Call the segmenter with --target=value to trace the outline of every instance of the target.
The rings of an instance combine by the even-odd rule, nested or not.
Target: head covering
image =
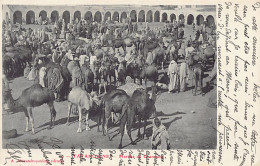
[[[153,120],[153,129],[152,140],[156,139],[154,138],[159,136],[161,136],[162,132],[167,131],[166,127],[162,124],[161,119],[159,117],[155,117]],[[158,119],[160,124],[158,128],[155,124],[155,119]],[[168,139],[169,139],[169,135],[167,134]]]

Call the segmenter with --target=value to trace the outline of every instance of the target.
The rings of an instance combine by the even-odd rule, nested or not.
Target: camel
[[[192,54],[188,59],[188,65],[192,72],[193,72],[192,85],[193,86],[195,80],[195,86],[194,90],[192,89],[193,96],[196,96],[197,88],[199,85],[201,92],[201,94],[204,95],[202,81],[203,83],[203,75],[204,73],[202,65],[195,60],[195,59],[199,59],[200,58],[196,58],[194,57],[198,55]]]
[[[72,104],[73,104],[77,105],[79,114],[79,126],[77,132],[80,133],[82,132],[81,126],[83,110],[84,108],[86,112],[86,130],[89,131],[90,129],[88,121],[89,117],[89,113],[91,109],[92,110],[97,109],[99,105],[98,102],[98,96],[94,94],[92,95],[88,93],[80,87],[74,87],[70,92],[68,96],[68,114],[67,125],[70,125],[69,118],[70,120],[71,108]],[[99,122],[98,123],[99,125]]]
[[[56,116],[56,111],[53,103],[55,99],[54,94],[54,93],[47,88],[43,87],[39,84],[35,84],[30,87],[26,89],[23,90],[21,95],[17,98],[19,99],[14,100],[10,91],[6,97],[7,100],[12,107],[11,108],[13,109],[19,107],[23,107],[24,112],[26,117],[26,130],[24,131],[29,131],[29,120],[30,120],[32,128],[32,134],[35,134],[34,123],[34,119],[32,113],[32,108],[40,106],[46,103],[49,107],[51,113],[51,117],[49,129],[51,129],[54,125],[55,120]]]
[[[138,137],[140,137],[141,136],[140,131],[141,124],[141,120],[144,120],[144,130],[142,138],[144,138],[146,128],[147,120],[150,116],[156,112],[155,103],[155,101],[149,98],[149,96],[147,92],[147,90],[141,88],[134,91],[133,95],[127,100],[123,106],[122,111],[122,112],[119,118],[121,122],[120,125],[120,130],[121,136],[120,143],[118,147],[120,150],[122,147],[122,141],[125,129],[126,124],[127,122],[127,132],[133,146],[137,144],[133,141],[131,134],[131,128],[132,128],[135,116],[138,115],[139,125],[140,126],[138,130]]]
[[[121,113],[122,109],[123,106],[125,102],[129,97],[125,91],[120,89],[115,89],[104,95],[102,99],[102,106],[106,109],[103,109],[101,117],[102,115],[103,119],[103,127],[102,125],[103,131],[103,135],[106,135],[107,133],[107,127],[108,121],[110,118],[112,112],[115,113]],[[109,140],[111,140],[109,136],[108,134]]]
[[[90,68],[91,67],[87,64],[83,64],[81,67],[82,75],[83,73],[83,78],[84,82],[83,85],[86,91],[90,90],[89,89],[89,84],[91,84],[91,92],[93,92],[94,86],[94,74]]]

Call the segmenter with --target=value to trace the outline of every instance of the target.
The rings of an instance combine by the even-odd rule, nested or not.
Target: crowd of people
[[[25,46],[31,51],[32,59],[28,61],[24,69],[24,76],[30,80],[34,80],[38,77],[38,82],[43,86],[47,86],[39,75],[46,75],[47,65],[44,70],[40,70],[39,65],[45,63],[47,58],[53,63],[61,66],[66,65],[71,61],[77,62],[80,69],[87,65],[93,73],[95,78],[97,77],[97,70],[102,73],[102,67],[105,63],[107,58],[116,66],[114,70],[118,79],[120,72],[130,64],[137,63],[141,57],[145,57],[141,65],[154,65],[155,62],[153,56],[155,55],[153,51],[148,51],[147,56],[142,55],[141,46],[142,40],[149,42],[153,42],[154,37],[162,37],[160,43],[165,51],[163,59],[163,63],[169,64],[167,70],[158,82],[158,86],[166,88],[168,93],[175,92],[183,92],[187,90],[187,82],[191,79],[194,67],[190,65],[190,58],[198,56],[198,58],[207,63],[207,57],[203,59],[205,56],[205,49],[211,46],[214,52],[216,46],[215,39],[214,28],[209,34],[206,30],[207,24],[205,23],[201,26],[196,28],[193,26],[193,39],[191,36],[184,39],[185,29],[182,21],[166,24],[161,28],[151,28],[147,22],[141,29],[138,24],[130,21],[122,25],[115,25],[107,21],[102,23],[92,22],[91,23],[83,19],[81,20],[76,19],[73,23],[66,23],[61,19],[53,24],[51,31],[47,28],[37,29],[24,29],[20,24],[17,30],[13,33],[10,22],[3,25],[3,41],[4,47],[15,46]],[[139,38],[138,43],[134,43],[128,52],[121,53],[119,49],[112,53],[103,49],[105,38],[111,35],[115,39],[119,39],[128,36]],[[154,118],[153,125],[152,145],[153,149],[164,149],[169,148],[169,136],[165,127],[158,118]],[[216,75],[216,64],[215,61],[212,71],[206,81],[211,82]],[[44,20],[40,17],[37,21],[32,21],[32,23],[43,25],[48,24],[48,20]],[[79,79],[76,79],[79,83],[74,83],[73,86],[80,86]],[[85,44],[77,44],[80,38]],[[103,77],[104,81],[108,78]],[[170,52],[167,54],[167,49]]]

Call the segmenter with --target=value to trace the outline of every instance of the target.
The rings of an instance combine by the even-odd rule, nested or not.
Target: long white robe
[[[173,59],[170,64],[168,69],[168,73],[167,73],[170,79],[170,82],[168,86],[168,91],[176,90],[178,87],[178,68],[177,64]]]

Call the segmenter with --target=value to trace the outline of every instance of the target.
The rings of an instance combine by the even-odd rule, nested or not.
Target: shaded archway
[[[151,10],[150,9],[147,13],[146,18],[146,22],[153,22],[153,15]]]
[[[126,12],[125,12],[121,13],[120,23],[121,22],[123,22],[127,17],[127,16]]]
[[[179,15],[179,20],[183,21],[184,19],[184,15],[182,14]]]
[[[170,20],[172,23],[175,19],[176,22],[176,15],[175,14],[171,14],[170,16]]]
[[[44,10],[42,10],[39,14],[39,18],[41,15],[42,21],[45,21],[47,17],[47,12]]]
[[[34,24],[35,20],[35,13],[34,12],[30,10],[30,11],[27,12],[26,17],[26,24]]]
[[[208,15],[210,16],[206,16],[208,17],[206,18],[208,26],[213,26],[215,24],[214,19],[215,18],[211,15]]]
[[[83,18],[87,21],[91,21],[92,22],[93,21],[93,17],[91,12],[89,11],[85,13],[85,18]]]
[[[197,25],[201,25],[204,21],[204,17],[201,15],[199,15],[196,17]]]
[[[99,22],[103,21],[102,20],[102,17],[101,12],[97,11],[94,16],[94,21]]]
[[[118,21],[119,23],[119,13],[118,12],[114,12],[112,19],[114,21]]]
[[[132,10],[130,13],[130,17],[132,22],[137,22],[137,15],[135,10]]]
[[[66,26],[70,21],[70,12],[68,11],[64,11],[63,14],[62,18],[64,19]]]
[[[162,16],[162,22],[166,22],[167,20],[167,13],[163,13]]]
[[[158,11],[157,10],[154,14],[154,22],[160,22],[160,12]]]
[[[81,12],[80,11],[76,11],[75,13],[74,11],[74,22],[77,18],[79,22],[81,19]]]
[[[111,19],[111,13],[110,12],[106,12],[105,17],[105,21],[108,20],[110,21]]]
[[[144,10],[141,10],[138,15],[138,22],[145,22],[145,14]]]
[[[16,24],[17,23],[22,24],[22,15],[21,11],[15,11],[13,15],[13,23]]]
[[[191,14],[189,14],[187,18],[187,24],[190,25],[194,22],[194,16]]]
[[[59,15],[58,11],[53,11],[51,14],[51,22],[55,22],[59,20]]]

